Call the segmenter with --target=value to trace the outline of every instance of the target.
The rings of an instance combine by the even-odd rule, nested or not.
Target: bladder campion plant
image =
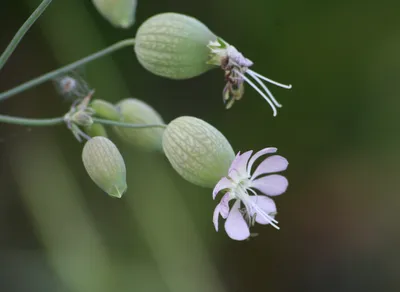
[[[73,73],[82,66],[125,47],[132,47],[140,64],[151,73],[167,78],[179,80],[193,78],[215,68],[222,68],[227,83],[221,93],[227,110],[244,95],[244,83],[249,83],[269,104],[275,117],[280,106],[264,82],[288,89],[292,86],[276,82],[250,69],[254,64],[234,47],[211,31],[207,26],[195,18],[177,13],[162,13],[149,18],[138,29],[135,38],[123,40],[93,54],[24,83],[0,94],[0,102],[47,81],[54,81],[59,92],[73,102],[65,116],[47,119],[32,119],[0,115],[0,122],[30,126],[52,126],[65,124],[79,142],[85,141],[82,153],[83,164],[88,174],[97,186],[113,198],[120,198],[127,191],[125,162],[116,145],[109,139],[105,126],[111,126],[118,137],[132,146],[142,150],[162,152],[178,174],[188,181],[199,186],[213,188],[212,197],[222,194],[221,202],[216,206],[212,220],[217,231],[219,215],[225,220],[225,229],[229,237],[235,240],[243,240],[251,237],[250,228],[256,223],[269,224],[278,229],[275,203],[270,197],[280,195],[286,191],[289,181],[283,176],[275,173],[283,171],[289,166],[287,160],[280,155],[272,155],[278,150],[273,147],[264,148],[253,155],[253,151],[235,154],[227,138],[213,126],[198,118],[187,116],[178,117],[166,125],[162,117],[153,107],[136,98],[126,98],[115,104],[95,98],[95,91]],[[127,28],[133,26],[137,0],[91,0],[99,13],[116,28]],[[22,26],[0,57],[0,71],[24,35],[52,1],[44,0]],[[269,155],[255,167],[254,163],[265,155]]]

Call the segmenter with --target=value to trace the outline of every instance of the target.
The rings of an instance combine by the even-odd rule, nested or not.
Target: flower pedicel
[[[236,48],[214,34],[203,23],[192,17],[176,13],[163,13],[154,16],[145,21],[138,29],[134,49],[139,62],[148,70],[154,74],[173,79],[188,79],[202,74],[211,69],[219,67],[225,72],[226,85],[223,90],[223,100],[229,109],[235,101],[242,98],[244,91],[244,83],[248,83],[269,103],[275,117],[277,113],[276,107],[281,107],[263,81],[285,88],[290,89],[292,85],[285,85],[272,80],[250,69],[254,63],[243,56]]]

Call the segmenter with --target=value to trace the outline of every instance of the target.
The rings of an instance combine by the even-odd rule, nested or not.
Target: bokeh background
[[[319,291],[400,291],[400,87],[400,40],[399,1],[374,1],[257,0],[245,1],[219,0],[188,1],[180,0],[159,1],[139,0],[136,25],[128,30],[116,30],[96,12],[89,0],[59,0],[53,2],[24,39],[0,74],[0,89],[4,90],[92,53],[122,39],[133,37],[139,24],[156,13],[169,11],[185,13],[196,17],[255,62],[254,70],[278,81],[294,84],[292,91],[270,87],[284,107],[274,119],[266,102],[249,87],[243,99],[227,112],[222,105],[223,71],[215,70],[191,80],[174,81],[154,76],[141,67],[131,49],[127,48],[87,65],[84,69],[86,82],[96,90],[96,97],[113,102],[132,96],[142,99],[156,108],[167,122],[179,116],[190,115],[202,118],[221,130],[237,151],[275,146],[291,162],[286,174],[290,183],[288,191],[276,200],[281,231],[260,225],[254,229],[261,234],[250,241],[236,242],[229,239],[223,231],[216,234],[212,224],[212,213],[216,204],[211,197],[211,190],[199,188],[185,181],[175,173],[162,155],[139,152],[113,137],[127,163],[129,191],[121,200],[111,199],[96,187],[85,172],[81,160],[82,147],[64,126],[40,129],[0,124],[0,292],[29,291],[101,292],[105,291],[182,292]],[[48,82],[1,103],[1,114],[40,118],[60,116],[68,110],[69,104],[58,95],[52,83]],[[39,0],[2,0],[0,10],[0,50],[4,49],[17,30],[38,4]]]

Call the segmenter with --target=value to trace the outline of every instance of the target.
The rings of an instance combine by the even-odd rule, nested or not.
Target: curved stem
[[[66,118],[60,117],[45,119],[36,119],[17,117],[5,115],[0,115],[0,123],[14,124],[18,125],[27,126],[51,126],[60,125],[64,123]],[[138,124],[126,123],[108,120],[96,118],[93,118],[93,122],[106,125],[110,125],[119,127],[134,128],[164,128],[167,126],[164,124]]]
[[[51,2],[53,1],[51,0],[43,0],[41,3],[25,22],[20,28],[7,47],[0,57],[0,70],[1,70],[22,39],[23,37],[33,24],[40,16]]]
[[[0,115],[0,123],[4,123],[20,125],[27,126],[50,126],[62,124],[64,123],[64,117],[51,118],[47,119],[32,119],[28,118],[16,117],[4,115]]]
[[[50,72],[29,81],[7,91],[0,94],[0,101],[6,100],[12,96],[22,92],[54,78],[61,75],[66,73],[78,67],[102,57],[115,51],[128,46],[132,46],[136,43],[134,39],[127,39],[116,43],[104,49],[70,64]]]
[[[102,119],[96,118],[92,118],[93,122],[96,123],[113,126],[131,128],[157,128],[157,127],[161,128],[165,128],[168,126],[164,124],[136,124],[120,122],[109,120]]]

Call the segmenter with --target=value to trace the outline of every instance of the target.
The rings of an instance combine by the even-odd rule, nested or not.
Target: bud
[[[124,161],[118,149],[109,139],[102,137],[94,137],[86,143],[83,149],[82,156],[84,167],[93,181],[110,196],[120,198],[127,189],[126,178],[126,170]]]
[[[114,105],[106,101],[100,99],[96,99],[91,102],[90,106],[94,111],[96,116],[109,120],[118,121],[120,118],[120,114],[117,109]]]
[[[181,14],[175,13],[163,13],[154,16],[145,21],[139,28],[136,35],[135,52],[140,63],[153,74],[173,79],[185,79],[197,76],[215,67],[207,63],[209,59],[210,50],[207,46],[210,42],[215,41],[217,38],[205,25],[195,18]]]
[[[78,111],[72,115],[71,120],[74,123],[80,126],[88,127],[92,125],[93,123],[93,121],[91,115],[87,112],[83,110],[79,110],[81,111]]]
[[[152,107],[140,100],[132,98],[128,98],[121,101],[117,106],[121,115],[121,121],[123,122],[135,124],[165,124],[161,117]],[[137,128],[139,129],[132,128],[114,127],[116,134],[123,140],[138,148],[151,151],[158,150],[162,150],[162,137],[164,129],[162,128]]]
[[[175,170],[185,179],[194,184],[205,187],[214,187],[219,180],[226,175],[231,164],[235,157],[232,147],[224,135],[215,128],[204,121],[197,118],[184,116],[173,120],[167,127],[163,136],[163,149],[168,159]]]
[[[105,128],[102,124],[96,123],[95,123],[88,127],[85,127],[85,132],[91,137],[101,136],[104,137],[108,137],[107,132]]]
[[[106,19],[113,25],[120,28],[128,28],[133,25],[135,17],[135,13],[137,4],[137,0],[92,0],[93,4],[102,16]]]

